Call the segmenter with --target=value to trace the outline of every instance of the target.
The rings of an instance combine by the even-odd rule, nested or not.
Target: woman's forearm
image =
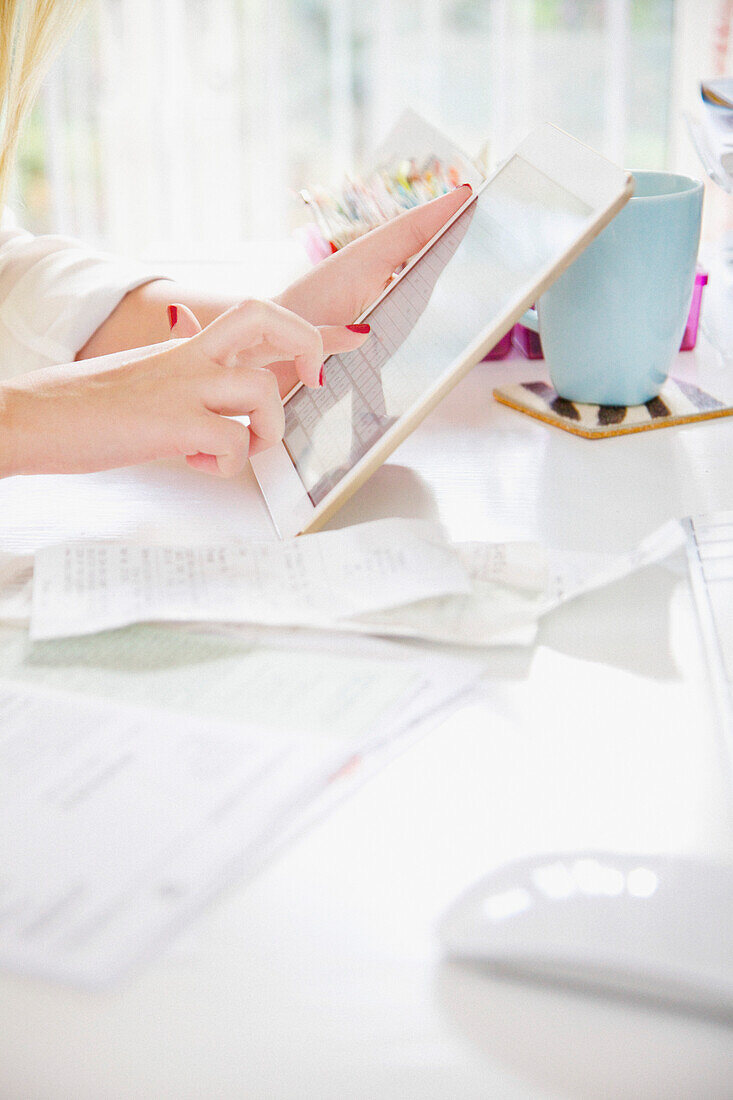
[[[171,280],[160,279],[145,284],[127,293],[118,305],[77,353],[76,359],[81,360],[161,342],[171,338],[167,308],[171,303],[182,303],[189,307],[204,327],[238,302],[236,298],[204,293],[183,286]]]

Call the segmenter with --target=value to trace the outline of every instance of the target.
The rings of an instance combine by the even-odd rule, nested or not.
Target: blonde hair
[[[86,0],[0,0],[0,205],[4,202],[11,177],[19,138],[23,122],[30,110],[48,66]]]

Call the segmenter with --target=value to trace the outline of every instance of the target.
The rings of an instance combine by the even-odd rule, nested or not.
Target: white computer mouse
[[[514,974],[638,996],[733,1018],[733,865],[695,858],[591,851],[537,856],[508,864],[483,879],[452,905],[440,923],[439,934],[450,957],[484,961]]]

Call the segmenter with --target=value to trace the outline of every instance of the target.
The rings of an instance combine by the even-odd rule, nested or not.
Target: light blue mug
[[[682,339],[693,291],[701,222],[703,186],[700,181],[678,174],[653,171],[634,171],[634,195],[604,230],[540,298],[537,311],[529,310],[521,322],[539,334],[552,383],[560,396],[576,402],[619,406],[643,404],[659,394]]]

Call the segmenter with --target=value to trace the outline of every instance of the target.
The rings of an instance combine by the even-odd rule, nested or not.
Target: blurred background
[[[33,231],[70,233],[102,247],[152,261],[235,257],[242,241],[286,239],[305,217],[296,190],[313,183],[337,183],[344,171],[359,171],[406,105],[415,108],[472,154],[488,141],[489,163],[498,160],[540,119],[552,121],[627,167],[667,167],[702,173],[684,131],[681,112],[699,96],[699,79],[727,69],[732,0],[370,0],[91,0],[84,18],[51,72],[22,143],[13,204],[20,222]]]

